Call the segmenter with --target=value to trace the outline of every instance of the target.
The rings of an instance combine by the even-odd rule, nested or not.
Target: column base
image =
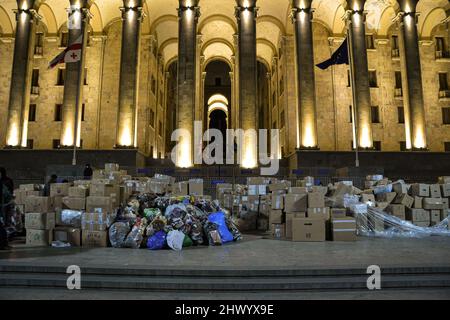
[[[132,146],[128,146],[114,145],[114,147],[113,148],[117,150],[136,150],[139,148]]]
[[[413,148],[407,151],[416,152],[426,152],[431,151],[427,148]]]
[[[74,146],[61,146],[61,145],[56,149],[61,150],[73,150],[74,148]],[[78,146],[77,149],[80,149]]]
[[[302,147],[296,148],[296,151],[320,151],[320,148],[318,146],[312,147],[300,146]]]
[[[26,149],[25,147],[19,146],[5,146],[4,149],[7,150],[19,150]]]

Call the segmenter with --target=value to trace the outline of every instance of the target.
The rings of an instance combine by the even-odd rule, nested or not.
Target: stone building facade
[[[231,114],[229,126],[236,128],[243,124],[249,127],[264,124],[269,129],[280,129],[280,148],[276,153],[283,158],[301,148],[311,148],[326,151],[350,151],[354,146],[354,111],[360,129],[370,126],[370,148],[382,151],[404,151],[421,148],[407,134],[407,130],[423,130],[426,149],[437,152],[450,151],[450,102],[449,1],[413,0],[387,1],[369,0],[297,1],[279,0],[225,1],[201,0],[197,3],[173,0],[137,1],[141,11],[135,10],[128,1],[114,0],[85,1],[91,15],[83,64],[85,72],[79,111],[82,117],[80,146],[84,149],[111,149],[119,147],[135,147],[151,158],[165,158],[170,151],[170,130],[184,125],[177,111],[192,112],[186,119],[205,120],[211,89],[210,84],[205,96],[205,80],[208,63],[220,60],[230,68],[231,89],[227,115]],[[22,81],[30,86],[28,106],[23,106],[23,113],[28,119],[25,141],[30,149],[49,149],[61,147],[62,113],[64,109],[64,63],[48,70],[48,63],[67,46],[67,25],[69,1],[43,0],[2,0],[0,6],[0,147],[18,147],[8,145],[8,116],[11,112],[10,94],[26,94],[11,91],[11,82]],[[336,65],[324,70],[314,67],[314,89],[311,120],[304,120],[305,104],[301,91],[308,64],[300,64],[296,47],[302,39],[302,24],[295,24],[306,12],[312,29],[312,43],[301,43],[305,48],[312,47],[314,65],[328,59],[342,45],[351,19],[344,16],[360,14],[364,17],[365,51],[352,58],[356,60],[366,53],[370,98],[370,116],[359,114],[364,107],[354,108],[348,65]],[[121,122],[119,110],[120,85],[121,69],[125,66],[137,69],[136,127],[134,143],[124,146],[119,145],[116,134]],[[12,77],[14,70],[15,42],[24,40],[16,37],[21,15],[32,15],[33,48],[26,77]],[[127,21],[128,6],[132,12],[142,12],[138,61],[121,61],[123,26]],[[415,25],[418,35],[421,75],[408,71],[407,61],[415,46],[401,33],[405,19],[420,12]],[[256,44],[256,58],[267,75],[257,78],[256,68],[248,68],[253,59],[245,50],[239,50],[240,33]],[[197,38],[189,38],[184,30],[190,26],[189,11],[195,7]],[[258,82],[265,81],[264,85],[254,84],[254,98],[250,98],[252,85],[247,86],[243,96],[239,84],[242,77],[248,85],[253,76]],[[246,22],[239,24],[248,12],[253,15],[257,30],[246,30]],[[423,104],[407,90],[422,82]],[[308,146],[308,134],[303,121],[314,123],[312,131],[316,142]],[[19,7],[27,4],[31,10],[18,12],[17,21],[13,11]],[[185,87],[186,78],[194,75],[194,87]],[[417,106],[424,109],[424,124],[417,112]],[[362,83],[357,83],[358,94],[363,95]],[[254,113],[246,110],[258,110],[257,121],[253,121]],[[188,59],[195,69],[185,69]],[[179,21],[186,23],[179,33]],[[405,13],[408,4],[413,10]]]

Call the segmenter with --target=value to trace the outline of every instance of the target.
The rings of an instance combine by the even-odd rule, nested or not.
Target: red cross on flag
[[[82,38],[82,36],[81,36],[76,40],[57,56],[49,63],[49,69],[53,68],[57,65],[63,63],[70,63],[77,62],[81,60]]]

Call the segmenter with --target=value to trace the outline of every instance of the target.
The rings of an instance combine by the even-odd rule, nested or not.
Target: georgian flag
[[[63,63],[70,63],[77,62],[81,60],[82,38],[82,36],[81,36],[76,40],[57,56],[49,63],[49,69],[53,68],[57,65]]]

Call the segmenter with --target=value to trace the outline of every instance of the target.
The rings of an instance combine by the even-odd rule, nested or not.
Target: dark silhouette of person
[[[6,224],[6,208],[12,197],[12,195],[9,191],[9,186],[4,184],[5,179],[0,179],[0,250],[8,250],[12,248],[8,244],[8,235],[6,229],[5,230]],[[3,177],[3,170],[2,175]],[[5,175],[6,177],[6,170]]]
[[[14,191],[14,184],[12,179],[7,176],[7,173],[5,168],[1,167],[0,170],[0,180],[4,187],[5,186],[8,190],[11,195],[12,195]]]
[[[83,175],[85,180],[91,180],[93,175],[93,169],[92,169],[90,164],[86,164]]]
[[[57,183],[57,175],[53,174],[50,178],[48,182],[46,184],[44,188],[44,196],[50,196],[50,185],[56,183]]]

